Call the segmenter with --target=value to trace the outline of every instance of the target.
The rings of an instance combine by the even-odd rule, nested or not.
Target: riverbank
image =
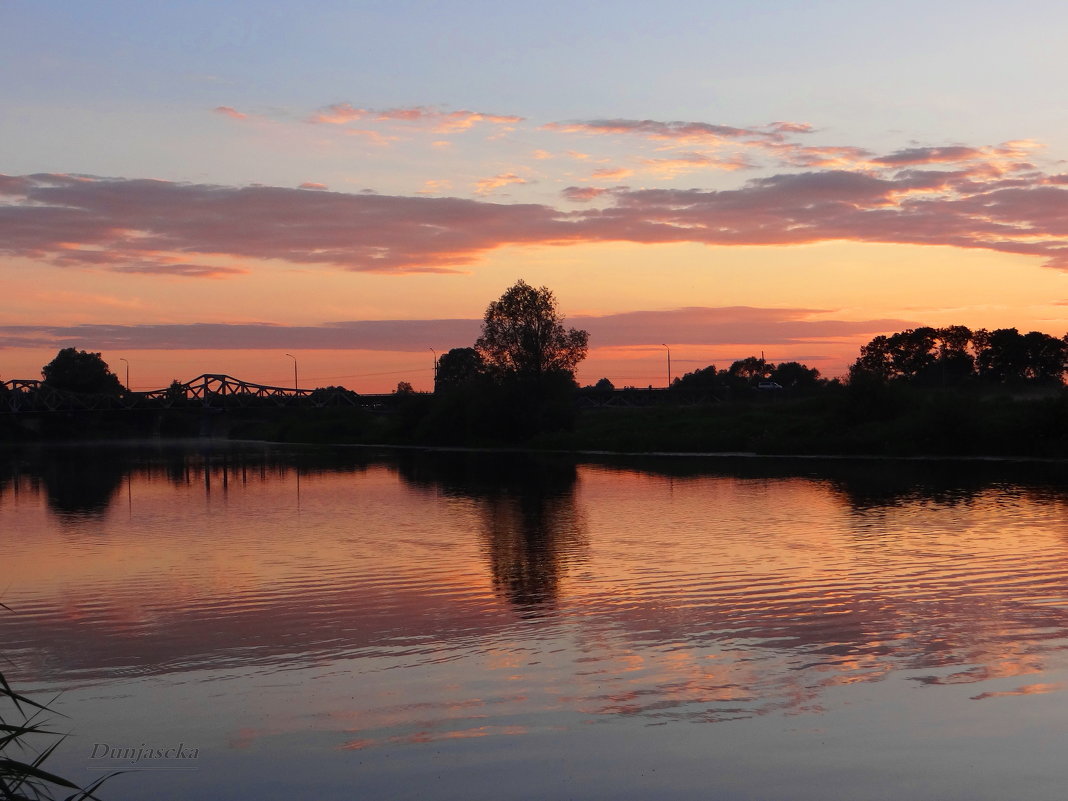
[[[917,391],[898,387],[883,387],[866,393],[842,391],[793,398],[780,396],[696,406],[604,407],[575,411],[551,430],[520,437],[493,437],[454,421],[431,395],[416,396],[388,413],[352,408],[230,410],[209,415],[193,410],[172,412],[165,416],[128,413],[71,416],[41,415],[31,421],[10,416],[0,421],[0,436],[4,442],[209,436],[291,443],[434,446],[632,453],[749,453],[765,455],[829,455],[1068,458],[1068,393],[1063,390],[1039,396],[990,395],[962,392]]]
[[[245,437],[291,442],[488,447],[519,446],[523,449],[628,453],[750,453],[764,455],[835,455],[1068,458],[1068,395],[1063,391],[1038,397],[902,391],[889,387],[882,397],[856,397],[844,392],[799,398],[781,398],[688,407],[598,408],[576,412],[567,427],[512,441],[470,435],[458,427],[443,426],[434,413],[431,397],[398,414],[353,416],[336,409],[317,417],[294,417],[269,424],[254,423],[239,429]]]

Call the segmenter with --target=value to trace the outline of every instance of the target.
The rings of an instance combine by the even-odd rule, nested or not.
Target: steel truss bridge
[[[312,389],[288,388],[247,382],[224,374],[203,374],[184,383],[175,383],[166,388],[143,392],[126,392],[116,395],[78,393],[57,389],[39,380],[15,379],[0,383],[0,414],[185,409],[222,410],[226,409],[288,407],[303,408],[354,407],[389,410],[405,395],[396,394],[361,394],[340,388]],[[721,402],[720,398],[708,393],[655,389],[626,388],[603,392],[578,392],[575,400],[577,408],[626,408],[667,405],[679,406],[700,405]]]
[[[57,389],[39,380],[13,379],[0,384],[0,413],[114,411],[161,409],[213,409],[291,407],[315,408],[336,407],[384,407],[396,400],[397,395],[362,395],[343,389],[298,389],[252,383],[221,374],[203,374],[185,383],[175,383],[166,388],[144,392],[127,392],[117,395],[78,393]]]

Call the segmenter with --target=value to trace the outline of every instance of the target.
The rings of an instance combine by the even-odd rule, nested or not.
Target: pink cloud
[[[960,146],[951,146],[947,147],[917,147],[900,150],[888,155],[872,159],[876,163],[891,166],[912,166],[926,164],[968,161],[981,157],[983,153],[982,149]]]
[[[303,189],[316,190],[327,190],[328,186],[323,183],[307,181],[300,184],[299,188]]]
[[[601,135],[635,135],[654,140],[672,140],[690,142],[710,142],[717,143],[729,140],[760,138],[778,138],[779,134],[752,128],[742,128],[698,122],[685,122],[681,121],[665,122],[653,120],[609,119],[601,120],[547,123],[542,129],[565,133],[579,133]]]
[[[95,349],[286,349],[368,350],[424,352],[429,341],[445,348],[469,346],[480,335],[481,319],[343,321],[303,326],[256,323],[36,326],[0,326],[0,347],[66,347],[88,342]],[[905,320],[891,319],[852,321],[816,319],[827,314],[825,310],[797,308],[692,307],[679,309],[629,312],[597,316],[569,315],[567,324],[589,330],[593,348],[639,346],[666,341],[697,345],[727,345],[760,342],[770,345],[791,344],[901,330],[916,324]]]
[[[507,242],[540,242],[570,239],[577,235],[555,223],[560,213],[545,206],[523,204],[505,205],[454,198],[401,197],[254,186],[241,188],[153,181],[41,175],[1,182],[6,202],[0,202],[0,252],[53,261],[62,265],[122,269],[124,264],[144,264],[147,256],[168,253],[181,255],[184,262],[223,255],[251,259],[282,259],[293,263],[333,265],[355,270],[386,271],[447,272],[471,262],[479,253]]]
[[[834,240],[949,246],[1037,256],[1051,266],[1068,269],[1068,187],[1015,159],[1013,147],[998,147],[976,161],[953,162],[958,169],[822,169],[774,174],[724,190],[612,188],[608,207],[569,212],[540,204],[506,204],[460,198],[358,194],[259,186],[233,187],[63,175],[0,176],[0,252],[72,266],[196,275],[192,267],[173,267],[220,259],[277,259],[299,264],[319,264],[366,271],[449,271],[476,261],[484,252],[506,245],[621,241],[640,243],[694,242],[712,245],[790,245]],[[478,182],[481,193],[528,180],[515,173],[504,173]],[[570,200],[588,200],[598,195],[564,192]],[[604,167],[597,177],[617,178],[622,174]],[[205,274],[221,274],[206,262]]]
[[[328,106],[311,117],[309,121],[315,123],[341,125],[366,116],[369,112],[364,109],[356,108],[346,102]]]
[[[229,106],[219,106],[213,109],[214,112],[220,114],[236,119],[242,120],[243,119],[247,119],[248,115],[240,112]]]
[[[764,308],[736,306],[732,307],[695,307],[658,311],[638,311],[598,316],[574,316],[568,318],[570,324],[590,331],[591,344],[596,347],[614,347],[668,342],[695,345],[742,345],[760,342],[769,345],[795,344],[831,338],[849,338],[908,328],[912,323],[898,319],[847,321],[819,319],[827,310],[796,308]]]
[[[576,133],[595,135],[633,136],[660,143],[669,148],[684,146],[715,151],[725,148],[760,151],[783,164],[794,166],[820,167],[857,165],[867,161],[872,153],[861,148],[844,146],[808,146],[789,141],[787,135],[808,134],[814,130],[807,123],[789,122],[776,122],[766,126],[742,127],[691,121],[672,121],[613,119],[547,123],[542,129],[563,133]],[[743,155],[717,158],[724,165],[752,166]]]
[[[789,167],[876,170],[947,164],[985,164],[992,175],[1032,168],[1027,160],[1037,144],[1028,140],[1009,141],[994,147],[977,148],[960,145],[922,147],[918,146],[879,156],[864,148],[845,145],[807,145],[791,138],[815,132],[809,123],[780,121],[761,126],[742,127],[693,121],[671,121],[619,119],[547,123],[542,129],[562,133],[637,137],[656,143],[661,150],[688,147],[697,151],[686,155],[692,165],[699,165],[694,156],[703,156],[711,160],[704,165],[709,168],[721,163],[726,169],[753,165],[745,152],[762,155],[773,163]],[[685,170],[685,164],[670,158],[663,160],[663,172],[671,178]],[[723,150],[734,151],[728,155],[719,155]]]
[[[806,134],[814,132],[814,128],[810,124],[806,123],[783,121],[778,121],[770,124],[768,128],[773,131],[779,133]]]
[[[208,278],[216,279],[248,274],[251,270],[240,268],[166,261],[146,261],[140,262],[120,261],[112,267],[115,271],[134,274],[138,273],[157,276],[166,275],[181,277]]]
[[[580,187],[572,186],[564,189],[562,193],[565,198],[573,202],[588,202],[603,194],[610,192],[611,190],[605,188],[591,187]]]

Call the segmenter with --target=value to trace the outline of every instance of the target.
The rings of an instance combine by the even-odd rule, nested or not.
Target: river
[[[55,727],[70,733],[47,766],[83,784],[118,768],[99,794],[107,799],[762,799],[1063,799],[1068,684],[1068,464],[1045,463],[665,457],[640,459],[296,447],[201,442],[27,448],[0,453],[0,594],[4,673],[17,689],[53,703]]]

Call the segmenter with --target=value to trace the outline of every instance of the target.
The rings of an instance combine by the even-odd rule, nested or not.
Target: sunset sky
[[[923,324],[1068,332],[1068,108],[1064,86],[1068,5],[1057,2],[823,2],[499,2],[191,2],[187,3],[0,1],[0,378],[34,378],[61,346],[100,351],[120,378],[143,390],[215,371],[262,383],[291,385],[294,354],[303,386],[342,384],[362,392],[390,391],[400,379],[429,390],[435,353],[473,344],[485,307],[518,279],[552,288],[569,323],[590,330],[591,353],[578,372],[582,384],[607,376],[618,385],[664,385],[667,342],[675,374],[764,352],[770,361],[798,360],[840,376],[871,336]]]

